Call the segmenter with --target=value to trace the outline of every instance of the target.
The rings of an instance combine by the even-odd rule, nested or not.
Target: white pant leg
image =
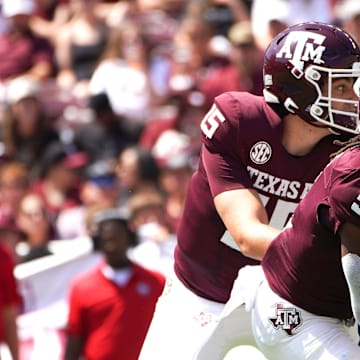
[[[355,342],[350,336],[343,322],[337,319],[315,315],[297,307],[276,295],[270,288],[265,280],[259,287],[255,304],[252,314],[253,318],[253,330],[259,347],[269,360],[288,360],[291,353],[291,360],[353,360],[360,359],[360,349]],[[293,335],[288,335],[281,324],[281,318],[276,316],[280,313],[292,309],[299,312],[295,317],[293,312],[291,321],[294,325],[294,319],[301,319],[300,324],[292,331]],[[279,320],[277,330],[270,319]]]
[[[225,355],[224,360],[254,360],[252,359],[261,360],[267,360],[265,356],[260,352],[260,350],[253,346],[245,345],[240,345],[242,346],[238,346],[234,347]]]
[[[356,323],[355,322],[354,326],[350,327],[346,327],[346,329],[350,336],[354,341],[354,342],[359,343],[359,337],[358,324]]]
[[[251,314],[250,310],[255,299],[257,290],[264,277],[261,266],[247,266],[239,271],[238,276],[234,283],[229,301],[227,302],[221,315],[214,329],[199,350],[195,358],[197,360],[222,360],[228,354],[227,358],[244,358],[251,353],[251,360],[265,360],[264,355],[256,348],[256,342],[252,334],[251,319]]]
[[[196,295],[189,290],[175,277],[167,279],[163,293],[158,300],[152,321],[142,348],[139,360],[191,360],[196,352],[198,347],[205,339],[213,327],[225,304],[210,301],[202,298]]]

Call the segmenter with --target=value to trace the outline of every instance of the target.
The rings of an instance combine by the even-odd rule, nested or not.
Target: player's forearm
[[[243,233],[235,238],[235,242],[236,241],[242,253],[246,256],[254,259],[261,260],[263,257],[269,245],[272,241],[280,232],[280,230],[270,226],[266,224],[259,223],[252,226],[249,225],[246,233]]]

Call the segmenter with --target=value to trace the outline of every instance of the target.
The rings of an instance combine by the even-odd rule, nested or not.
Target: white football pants
[[[224,316],[225,322],[221,316],[224,309],[224,304],[207,300],[196,295],[184,286],[175,276],[167,280],[164,290],[157,303],[153,318],[138,360],[191,360],[195,359],[218,360],[226,359],[225,355],[233,346],[251,344],[255,343],[251,335],[251,321],[250,312],[245,312],[243,304],[236,312],[235,321],[228,321],[229,317]],[[236,354],[251,353],[251,359],[257,360],[264,359],[258,350],[251,348],[251,352],[246,346],[242,351],[241,347],[236,349]],[[197,355],[202,344],[206,344],[202,350],[201,354]],[[244,338],[244,342],[233,341],[238,338]],[[253,354],[259,352],[259,357]],[[210,336],[215,329],[214,335]]]
[[[271,290],[265,279],[258,288],[256,299],[252,313],[252,319],[253,329],[257,342],[258,346],[269,360],[307,360],[353,360],[360,359],[360,348],[356,342],[356,326],[346,327],[343,321],[333,318],[315,315],[304,310],[288,302],[280,297]],[[276,319],[279,314],[279,308],[284,313],[293,309],[302,323],[293,331],[293,335],[289,335],[280,324],[284,319],[280,317],[278,323]],[[278,327],[276,328],[270,319],[273,319]],[[290,324],[295,318],[294,315],[290,320]]]

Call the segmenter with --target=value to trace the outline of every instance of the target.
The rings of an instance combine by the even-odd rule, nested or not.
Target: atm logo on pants
[[[294,335],[294,331],[302,324],[302,319],[300,311],[295,308],[286,308],[282,303],[276,303],[276,310],[275,317],[269,318],[269,320],[272,324],[275,329],[277,330],[281,329],[285,331],[289,336]]]

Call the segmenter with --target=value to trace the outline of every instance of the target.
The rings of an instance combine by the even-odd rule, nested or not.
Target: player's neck
[[[287,115],[283,120],[283,131],[282,144],[288,153],[295,156],[304,156],[311,152],[315,145],[322,139],[331,134],[327,128],[316,127],[306,122],[299,117],[295,115]]]

